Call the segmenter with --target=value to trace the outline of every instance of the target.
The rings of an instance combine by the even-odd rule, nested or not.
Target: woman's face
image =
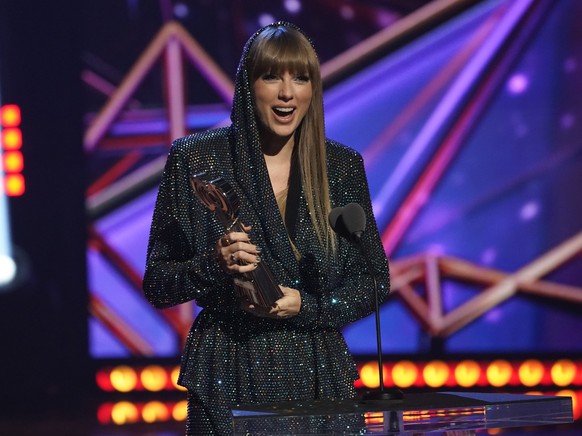
[[[302,121],[310,105],[312,96],[312,84],[308,75],[300,75],[292,74],[287,71],[279,74],[267,73],[261,76],[254,82],[253,87],[256,113],[259,121],[259,128],[264,139],[271,137],[288,138],[292,136]]]

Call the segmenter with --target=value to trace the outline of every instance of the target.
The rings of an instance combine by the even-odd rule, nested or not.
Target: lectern
[[[372,434],[377,435],[416,435],[426,433],[448,435],[472,435],[479,429],[565,424],[573,422],[573,407],[571,397],[508,394],[452,392],[406,394],[402,400],[337,400],[277,403],[257,405],[238,405],[232,409],[234,435],[327,435],[331,434],[352,435]]]

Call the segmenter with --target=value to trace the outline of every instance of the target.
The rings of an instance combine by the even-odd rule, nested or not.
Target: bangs
[[[306,74],[312,78],[314,77],[317,71],[317,58],[308,42],[306,47],[305,40],[294,37],[289,31],[282,31],[275,29],[275,31],[256,41],[253,45],[254,50],[250,53],[252,69],[250,75],[252,82],[260,76],[268,73],[281,74],[287,71],[296,75]]]

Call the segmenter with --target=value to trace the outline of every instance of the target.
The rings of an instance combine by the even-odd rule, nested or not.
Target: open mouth
[[[291,115],[294,111],[296,109],[289,107],[275,107],[274,106],[273,111],[277,116],[284,117]]]

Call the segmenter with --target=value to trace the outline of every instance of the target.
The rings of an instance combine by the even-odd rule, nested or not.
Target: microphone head
[[[349,240],[350,239],[350,235],[346,227],[342,216],[344,207],[336,207],[330,211],[328,218],[329,223],[332,229],[340,236]]]
[[[336,207],[330,211],[328,218],[329,223],[333,230],[337,232],[336,228],[337,228],[338,221],[343,211],[343,207]]]
[[[365,213],[360,205],[356,203],[350,203],[343,207],[335,207],[330,213],[328,218],[330,225],[335,232],[342,237],[353,243],[358,243],[365,228],[366,224],[366,218]]]
[[[365,229],[366,225],[366,217],[365,213],[363,209],[359,204],[355,203],[350,203],[344,207],[342,216],[344,223],[350,235],[350,240],[357,243]]]

